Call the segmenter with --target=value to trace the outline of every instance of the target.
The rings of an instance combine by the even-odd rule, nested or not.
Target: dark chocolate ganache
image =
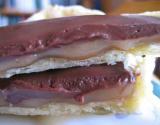
[[[0,79],[0,103],[2,102],[4,103],[0,105],[8,104],[17,105],[26,105],[27,100],[35,100],[33,99],[42,100],[45,105],[46,100],[50,102],[65,102],[82,104],[95,101],[105,101],[103,96],[105,93],[109,92],[109,99],[118,98],[121,96],[128,96],[130,92],[124,95],[122,94],[125,90],[127,86],[131,86],[135,84],[136,78],[134,74],[124,69],[123,63],[119,62],[118,64],[112,65],[103,64],[99,65],[95,65],[69,68],[65,69],[58,69],[46,71],[38,73],[23,74],[14,76],[10,78],[4,79]],[[95,92],[100,90],[104,91],[99,95],[91,94],[91,99],[89,96],[90,93]],[[103,97],[103,98],[99,98],[98,96]],[[131,91],[133,90],[128,90]]]

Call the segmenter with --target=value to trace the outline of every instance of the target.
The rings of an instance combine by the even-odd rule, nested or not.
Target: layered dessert
[[[128,16],[109,16],[103,15],[91,16],[87,16],[65,17],[61,18],[22,23],[15,25],[0,28],[0,109],[0,113],[5,114],[28,115],[60,115],[73,114],[96,113],[118,113],[122,112],[127,113],[133,112],[137,110],[143,97],[152,92],[152,87],[150,82],[154,66],[155,57],[159,56],[160,38],[160,19],[155,17],[150,17],[138,15]]]

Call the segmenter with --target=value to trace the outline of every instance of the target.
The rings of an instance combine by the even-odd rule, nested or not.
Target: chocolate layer
[[[157,77],[160,78],[160,57],[156,59],[156,66],[154,72]]]
[[[93,39],[106,39],[106,41],[117,40],[121,40],[132,39],[142,37],[155,35],[160,33],[160,19],[152,17],[136,16],[127,17],[121,16],[80,16],[76,17],[69,17],[39,21],[26,23],[22,23],[17,25],[0,28],[0,57],[12,56],[21,55],[29,53],[38,52],[50,48],[54,48],[58,47],[75,42],[87,40],[92,42]]]
[[[13,104],[17,104],[25,100],[35,98],[52,98],[52,101],[67,100],[74,100],[74,102],[85,103],[83,97],[83,96],[94,91],[100,90],[102,89],[107,91],[112,88],[120,87],[124,87],[130,84],[136,83],[135,82],[135,75],[125,70],[123,65],[122,63],[118,63],[115,65],[109,65],[105,64],[97,65],[93,65],[89,67],[78,67],[63,69],[59,69],[47,71],[39,73],[36,73],[20,75],[14,76],[8,79],[0,79],[1,96],[9,103]],[[94,98],[93,99],[89,101],[95,101],[98,99]]]

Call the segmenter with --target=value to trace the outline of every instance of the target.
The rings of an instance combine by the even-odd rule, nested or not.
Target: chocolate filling
[[[56,48],[61,46],[86,40],[87,41],[93,41],[96,39],[103,39],[107,41],[122,40],[132,39],[156,35],[160,33],[160,19],[154,17],[136,16],[126,17],[128,16],[110,16],[103,15],[99,16],[86,16],[68,17],[56,19],[45,20],[26,23],[22,23],[17,25],[0,28],[0,57],[12,56],[21,55],[42,51],[51,48]]]
[[[156,59],[156,66],[154,72],[157,77],[160,78],[160,57]]]
[[[135,75],[130,72],[126,71],[124,68],[123,63],[120,62],[114,65],[109,65],[105,64],[88,66],[84,67],[76,67],[64,69],[58,69],[46,71],[38,73],[25,74],[14,76],[10,78],[6,79],[0,79],[0,97],[8,104],[17,105],[15,106],[22,104],[20,103],[30,99],[41,99],[45,100],[49,99],[49,101],[56,102],[65,102],[82,104],[94,101],[104,101],[106,100],[97,99],[97,97],[93,97],[89,99],[85,100],[85,95],[94,92],[101,90],[106,91],[106,92],[115,88],[122,88],[122,91],[124,91],[125,87],[134,83],[135,83]],[[117,98],[117,93],[112,93],[111,99],[113,98]],[[4,105],[5,104],[0,104],[0,105]],[[104,95],[99,95],[102,96]]]

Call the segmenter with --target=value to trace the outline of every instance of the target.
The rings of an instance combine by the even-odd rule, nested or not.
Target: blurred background
[[[107,13],[108,14],[116,15],[122,13],[134,13],[147,11],[151,11],[160,10],[160,0],[0,0],[0,26],[4,26],[14,24],[18,22],[27,18],[36,12],[40,10],[45,8],[50,5],[54,5],[56,4],[65,6],[74,5],[82,5],[88,8],[91,8],[101,10]]]

